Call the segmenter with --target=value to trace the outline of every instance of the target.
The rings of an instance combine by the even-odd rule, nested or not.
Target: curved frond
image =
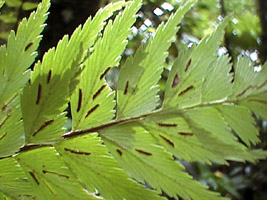
[[[120,71],[118,83],[117,96],[117,118],[119,119],[125,117],[134,117],[145,113],[150,112],[159,106],[159,100],[158,91],[159,93],[158,81],[160,80],[163,69],[163,64],[168,55],[167,51],[172,43],[172,39],[176,34],[179,29],[178,25],[187,11],[188,11],[195,1],[188,1],[184,6],[179,8],[176,13],[170,16],[169,20],[165,23],[160,24],[156,31],[154,38],[150,40],[144,50],[141,45],[134,58],[129,58],[125,65]]]
[[[206,37],[201,41],[199,45],[192,47],[184,52],[181,52],[174,64],[167,80],[166,89],[163,106],[165,108],[170,108],[181,109],[188,108],[206,103],[204,100],[209,100],[208,96],[202,100],[202,95],[203,91],[207,93],[212,92],[210,87],[209,91],[205,89],[205,85],[210,84],[204,79],[208,79],[212,80],[216,74],[213,71],[213,76],[207,73],[209,68],[217,68],[222,67],[221,61],[225,63],[225,59],[221,59],[220,61],[214,62],[216,60],[215,53],[219,46],[220,42],[223,37],[225,28],[228,22],[228,19],[225,19],[225,21],[219,25],[215,31],[211,35]],[[228,64],[228,69],[222,71],[228,73],[229,66]],[[226,74],[222,75],[223,79],[225,79]],[[230,91],[226,89],[226,92],[231,92]],[[226,95],[225,91],[223,95]],[[224,87],[227,88],[226,84]]]
[[[5,109],[8,110],[8,113],[5,117],[1,116],[2,121],[0,123],[0,157],[10,156],[11,155],[17,152],[24,144],[25,139],[24,138],[23,122],[21,119],[21,110],[19,105],[18,98],[16,98],[16,101],[13,101],[12,104],[8,104],[8,108]],[[0,113],[0,115],[1,115],[6,113]]]
[[[38,62],[34,67],[31,79],[31,83],[24,89],[21,102],[24,121],[24,125],[26,134],[26,143],[53,143],[56,141],[61,139],[61,135],[65,133],[62,128],[66,120],[63,112],[67,107],[70,95],[77,85],[77,78],[83,68],[83,63],[89,58],[85,56],[88,50],[94,43],[99,33],[103,28],[105,24],[105,20],[111,16],[113,12],[121,8],[124,4],[122,1],[114,4],[111,4],[104,9],[99,11],[93,20],[90,18],[86,21],[83,27],[80,26],[75,30],[70,39],[66,36],[58,43],[57,47],[49,50],[44,56],[42,63]]]
[[[1,74],[0,85],[1,85],[0,92],[0,105],[1,107],[8,103],[14,96],[20,94],[18,93],[28,80],[30,76],[29,71],[26,71],[34,61],[37,54],[36,50],[38,47],[42,37],[40,34],[43,30],[45,26],[44,22],[47,18],[48,13],[47,12],[50,5],[50,0],[44,0],[38,7],[36,11],[31,14],[28,20],[25,18],[22,20],[18,27],[17,33],[11,30],[6,46],[4,45],[0,47],[0,70]],[[27,37],[24,36],[27,35]]]
[[[21,90],[28,80],[30,76],[30,72],[27,70],[34,61],[37,54],[36,50],[42,38],[40,34],[45,26],[44,23],[47,17],[47,11],[50,5],[49,0],[44,0],[38,7],[36,12],[33,12],[28,19],[24,18],[18,27],[17,34],[13,31],[10,33],[7,44],[0,47],[0,99],[0,106],[1,110],[0,115],[0,156],[6,156],[11,155],[20,150],[18,149],[24,145],[24,139],[23,124],[21,120],[22,115],[21,113],[20,96]]]
[[[181,52],[172,67],[166,85],[165,96],[159,109],[158,84],[172,39],[178,31],[178,24],[196,0],[190,0],[173,14],[166,23],[162,23],[158,28],[154,37],[145,45],[141,45],[134,56],[127,59],[120,72],[117,91],[112,91],[106,82],[105,77],[111,67],[118,66],[127,43],[127,38],[137,17],[137,13],[141,6],[141,0],[113,2],[97,12],[94,18],[90,18],[75,30],[71,36],[64,36],[55,48],[50,49],[44,56],[42,60],[36,63],[32,72],[28,69],[34,60],[50,1],[44,0],[28,20],[23,19],[18,28],[18,32],[11,31],[7,45],[0,46],[0,199],[14,200],[19,199],[34,199],[38,200],[55,199],[91,199],[164,200],[166,195],[176,199],[180,198],[190,200],[227,200],[217,193],[209,191],[207,187],[196,181],[187,173],[181,161],[195,161],[209,165],[213,163],[227,165],[229,161],[248,162],[256,162],[267,157],[267,151],[250,147],[259,143],[258,133],[252,112],[267,120],[267,64],[255,67],[248,58],[239,57],[233,73],[230,72],[232,67],[228,55],[218,57],[216,53],[229,19],[225,19],[212,34],[204,38],[199,44]],[[65,134],[66,116],[70,102],[72,130]],[[119,14],[111,18],[115,12]]]
[[[159,191],[164,190],[169,196],[177,198],[179,196],[185,199],[196,199],[200,200],[213,199],[213,200],[220,199],[222,200],[227,198],[218,197],[220,196],[213,192],[206,190],[206,187],[195,181],[188,174],[184,172],[184,167],[173,160],[172,156],[161,147],[157,145],[157,143],[149,133],[137,123],[131,123],[129,124],[124,124],[103,130],[101,134],[107,146],[122,168],[130,174],[134,178],[143,183],[147,183],[152,187]]]
[[[259,66],[253,67],[253,63],[248,58],[244,57],[239,57],[238,62],[235,69],[236,70],[236,74],[234,82],[234,91],[233,98],[236,98],[239,103],[240,104],[250,109],[265,120],[267,119],[267,82],[266,78],[267,74],[267,61],[263,66]]]
[[[105,80],[105,75],[111,67],[118,66],[121,56],[127,44],[127,38],[130,32],[130,28],[136,20],[136,13],[139,9],[141,5],[141,0],[137,0],[132,2],[129,2],[124,11],[117,16],[114,21],[110,20],[106,27],[102,38],[97,41],[94,47],[93,51],[85,65],[85,69],[81,75],[80,82],[76,90],[71,99],[72,114],[73,120],[73,130],[89,128],[93,126],[101,125],[101,124],[109,122],[114,116],[115,110],[114,111],[115,104],[114,99],[115,95],[108,86]]]
[[[101,139],[96,134],[92,134],[69,140],[65,141],[56,146],[59,152],[74,174],[76,174],[77,178],[83,182],[86,189],[90,191],[98,191],[104,198],[109,199],[124,199],[131,200],[154,199],[163,199],[156,195],[156,193],[144,188],[144,186],[139,185],[128,177],[124,171],[119,167],[115,159],[109,155],[106,147],[102,143]]]

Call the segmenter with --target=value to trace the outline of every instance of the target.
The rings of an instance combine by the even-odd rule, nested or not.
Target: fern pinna
[[[168,78],[163,102],[160,102],[158,84],[172,39],[176,34],[183,16],[196,1],[191,0],[171,15],[167,22],[160,24],[154,36],[145,45],[141,45],[134,56],[128,58],[121,67],[116,91],[112,91],[105,80],[105,76],[111,67],[119,66],[121,57],[127,44],[127,38],[136,19],[136,14],[141,6],[141,0],[119,1],[99,10],[93,19],[89,18],[84,25],[78,27],[70,38],[66,35],[59,42],[57,47],[51,49],[44,55],[42,61],[35,62],[33,70],[28,69],[33,64],[50,4],[50,0],[43,0],[35,12],[21,22],[16,33],[12,30],[9,35],[7,45],[0,46],[0,199],[116,199],[139,200],[165,199],[163,193],[171,197],[196,200],[217,200],[228,199],[210,190],[192,178],[177,160],[195,161],[205,164],[215,163],[225,165],[230,161],[253,162],[266,158],[266,151],[259,149],[251,149],[251,145],[259,143],[258,132],[251,112],[267,120],[267,64],[260,67],[260,72],[255,72],[253,65],[248,58],[239,57],[234,69],[234,75],[230,72],[232,65],[227,54],[217,58],[216,52],[219,46],[229,19],[225,19],[212,34],[206,37],[198,44],[180,53],[173,65]],[[71,108],[72,130],[68,132],[63,128],[66,122],[66,109],[69,103]],[[118,13],[116,17],[110,18],[114,13]]]

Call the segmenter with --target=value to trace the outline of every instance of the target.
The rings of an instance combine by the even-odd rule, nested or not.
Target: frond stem
[[[156,112],[152,112],[150,113],[134,117],[125,118],[114,121],[104,124],[94,127],[82,130],[71,131],[67,133],[62,136],[63,138],[67,138],[74,137],[85,134],[92,132],[95,132],[108,127],[116,125],[127,122],[131,121],[142,120],[142,119],[155,113]],[[157,112],[160,110],[156,110]]]

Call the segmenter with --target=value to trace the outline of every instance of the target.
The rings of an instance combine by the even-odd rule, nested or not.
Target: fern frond
[[[57,47],[49,50],[44,56],[42,63],[38,62],[34,67],[31,79],[31,84],[24,89],[21,102],[22,106],[22,110],[26,135],[26,143],[53,143],[56,141],[61,139],[61,135],[65,132],[62,128],[65,123],[65,119],[63,111],[66,109],[70,94],[73,89],[68,87],[74,87],[78,84],[74,85],[77,78],[77,73],[82,70],[82,63],[86,61],[88,58],[80,55],[85,54],[85,51],[89,49],[96,39],[98,34],[102,29],[104,25],[104,21],[112,15],[114,11],[121,8],[124,3],[122,1],[114,4],[109,5],[105,10],[101,10],[97,13],[96,18],[92,20],[89,18],[84,25],[82,29],[81,25],[75,30],[70,39],[66,36],[58,43]],[[86,40],[88,36],[90,39]]]
[[[17,33],[11,31],[8,41],[7,46],[4,45],[0,47],[0,98],[0,105],[1,109],[0,116],[0,156],[6,156],[11,155],[17,151],[24,145],[24,141],[23,124],[21,120],[20,93],[21,90],[28,80],[30,76],[30,72],[27,70],[33,62],[37,54],[36,50],[40,42],[41,38],[40,34],[44,27],[44,23],[47,17],[47,11],[50,5],[49,0],[44,0],[38,7],[36,12],[33,12],[28,19],[23,19],[19,26]]]
[[[229,125],[242,140],[245,144],[249,146],[250,142],[254,145],[260,141],[258,137],[259,131],[254,125],[255,124],[255,120],[251,115],[251,114],[250,110],[245,107],[236,105],[223,105],[217,107],[226,121]]]
[[[230,75],[230,71],[232,67],[232,64],[230,63],[230,59],[227,55],[223,55],[215,60],[214,62],[214,59],[206,72],[205,78],[203,84],[201,94],[202,92],[202,101],[204,104],[217,103],[221,102],[227,99],[232,92],[233,90],[231,84],[233,78],[231,73]]]
[[[11,31],[8,39],[7,46],[4,45],[0,47],[0,63],[1,79],[0,85],[2,86],[0,89],[0,105],[1,107],[8,103],[9,100],[16,95],[20,95],[18,93],[28,80],[30,75],[29,71],[24,71],[33,63],[35,58],[37,54],[36,50],[38,47],[42,37],[40,35],[44,27],[44,23],[47,17],[47,11],[50,5],[49,0],[44,0],[38,7],[36,12],[33,12],[30,16],[28,20],[24,18],[18,27],[17,33]],[[24,36],[27,35],[27,37]]]
[[[84,183],[84,187],[89,191],[93,191],[97,190],[104,198],[109,199],[126,199],[131,200],[154,199],[162,199],[153,192],[149,191],[128,178],[128,177],[124,171],[120,169],[115,159],[109,155],[107,149],[102,143],[101,139],[95,134],[91,134],[85,136],[65,141],[56,146],[56,148],[62,156],[64,160],[68,165],[74,174]]]
[[[105,29],[103,36],[95,45],[93,51],[85,65],[85,69],[80,78],[80,83],[77,88],[71,99],[71,103],[73,122],[73,130],[88,128],[109,122],[114,116],[115,111],[113,110],[115,106],[114,97],[115,94],[109,88],[105,81],[105,75],[111,67],[119,65],[120,56],[123,52],[127,43],[127,37],[130,32],[130,28],[136,20],[136,13],[139,9],[141,5],[141,0],[129,2],[123,13],[119,14],[114,21],[110,20]]]
[[[129,124],[124,124],[105,129],[100,133],[109,149],[123,169],[129,173],[132,177],[143,183],[147,183],[158,191],[164,190],[169,196],[177,198],[179,196],[185,199],[196,199],[200,200],[213,199],[213,200],[226,199],[213,192],[207,191],[203,185],[192,180],[190,176],[184,172],[184,167],[173,160],[172,156],[161,147],[155,144],[157,143],[149,133],[137,123],[127,123]]]
[[[49,0],[43,0],[37,10],[28,20],[24,19],[20,25],[17,34],[11,32],[7,46],[0,46],[0,82],[1,86],[0,91],[0,161],[0,199],[96,199],[161,200],[164,193],[176,199],[181,198],[191,200],[227,200],[193,179],[179,162],[179,160],[196,161],[206,164],[228,164],[229,160],[243,162],[247,161],[254,162],[267,157],[267,152],[260,149],[251,150],[250,145],[259,142],[257,128],[254,127],[255,120],[251,115],[251,111],[266,118],[267,65],[262,66],[260,72],[255,72],[252,63],[246,58],[239,58],[234,75],[230,74],[231,66],[228,56],[217,57],[216,53],[229,18],[225,19],[211,35],[206,37],[197,45],[180,53],[172,68],[168,79],[162,108],[155,110],[159,106],[158,83],[171,41],[178,29],[177,24],[195,1],[189,1],[156,30],[155,37],[148,42],[147,46],[140,46],[134,57],[128,58],[119,75],[117,98],[115,103],[115,92],[110,89],[105,81],[105,75],[111,67],[118,66],[123,52],[127,44],[127,37],[136,18],[136,14],[141,5],[141,0],[136,0],[127,2],[121,1],[107,6],[99,11],[93,19],[89,18],[83,26],[79,26],[70,37],[64,36],[57,46],[46,53],[41,61],[37,62],[32,73],[26,70],[34,60],[34,54],[40,39],[39,35],[49,6]],[[65,111],[70,101],[73,129],[68,133],[62,128],[66,122]],[[106,21],[118,10],[125,8],[112,20]],[[24,87],[21,97],[20,90]],[[31,36],[25,38],[25,33]]]
[[[237,138],[233,135],[228,127],[231,127],[244,142],[249,146],[249,140],[255,144],[258,140],[257,136],[258,132],[252,124],[255,121],[249,116],[249,112],[245,113],[247,117],[246,126],[242,126],[242,118],[235,118],[242,115],[241,113],[233,113],[226,115],[227,109],[219,110],[227,107],[225,103],[231,103],[236,104],[237,102],[231,100],[233,94],[236,89],[231,82],[233,78],[229,73],[231,68],[228,57],[224,56],[217,58],[214,56],[224,32],[224,28],[227,23],[226,19],[212,35],[202,40],[198,46],[194,46],[190,49],[181,54],[174,64],[169,76],[167,83],[165,97],[163,104],[166,110],[174,109],[178,109],[187,120],[189,120],[188,125],[193,123],[192,128],[200,127],[210,133],[210,143],[213,139],[215,143],[221,143],[221,152],[217,151],[219,158],[215,161],[225,162],[224,160],[234,151],[238,152],[234,158],[236,161],[239,154],[239,160],[248,160],[253,161],[252,156],[244,146],[238,143]],[[199,133],[198,139],[205,149],[205,141]],[[223,150],[228,144],[234,148],[228,147],[229,152]],[[211,152],[217,153],[215,145]],[[232,106],[231,112],[237,109]],[[216,75],[220,72],[220,76]],[[176,157],[178,152],[175,153]]]
[[[4,157],[9,156],[15,153],[19,150],[19,148],[23,146],[25,141],[23,131],[24,133],[23,127],[23,123],[21,120],[21,109],[19,105],[19,98],[17,98],[10,104],[8,104],[8,108],[5,109],[9,112],[7,112],[7,116],[2,116],[6,114],[1,112],[0,111],[0,115],[2,120],[0,123],[0,157]]]
[[[267,121],[267,83],[266,79],[267,73],[267,62],[262,66],[253,67],[253,63],[248,58],[244,57],[239,57],[237,65],[235,69],[236,70],[236,74],[234,82],[234,94],[233,98],[236,98],[239,104],[248,108]],[[256,72],[257,68],[261,68],[259,72]]]
[[[159,91],[158,82],[161,76],[163,69],[163,64],[168,54],[167,51],[171,45],[172,39],[179,29],[178,25],[187,11],[188,11],[195,1],[188,1],[185,5],[177,10],[175,14],[171,15],[169,19],[166,23],[162,23],[157,29],[154,37],[143,50],[139,48],[133,60],[131,57],[122,68],[119,75],[117,94],[117,118],[119,119],[125,117],[134,117],[154,110],[159,104],[159,96],[157,95]],[[143,59],[143,55],[147,55]]]
[[[2,196],[6,196],[11,199],[19,199],[20,195],[22,197],[28,194],[32,195],[31,185],[29,184],[28,179],[22,168],[14,158],[7,158],[5,159],[0,160],[0,198],[2,194]]]
[[[211,164],[212,162],[216,162],[222,164],[226,164],[225,159],[221,155],[217,155],[212,152],[206,148],[206,143],[201,143],[196,136],[188,123],[183,116],[176,114],[178,113],[162,112],[156,114],[152,116],[147,117],[142,123],[146,130],[156,138],[158,143],[171,153],[177,158],[182,160],[191,161],[196,161]],[[225,130],[219,130],[223,132]]]
[[[202,90],[205,78],[207,77],[207,71],[209,67],[217,67],[210,64],[215,60],[215,53],[219,46],[220,42],[223,37],[225,28],[229,20],[230,19],[225,19],[210,36],[205,37],[198,46],[193,45],[192,47],[184,52],[182,52],[175,62],[173,66],[167,81],[163,108],[170,108],[182,109],[191,107],[202,104],[204,103],[202,99]]]
[[[71,200],[72,199],[95,199],[90,193],[86,192],[63,161],[61,160],[59,155],[54,148],[46,147],[41,148],[21,154],[13,158],[9,158],[9,163],[8,161],[1,165],[1,172],[6,173],[1,175],[1,181],[5,181],[6,185],[2,185],[7,195],[8,195],[16,199],[30,198],[33,199],[58,199],[62,198]],[[8,192],[11,191],[5,188],[15,187],[19,189],[15,192]],[[42,159],[36,159],[39,155]]]

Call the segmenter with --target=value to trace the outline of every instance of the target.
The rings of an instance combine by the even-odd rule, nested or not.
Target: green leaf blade
[[[171,45],[172,39],[178,31],[178,25],[182,19],[183,16],[190,8],[193,5],[194,1],[188,1],[185,5],[177,10],[175,14],[173,14],[165,24],[163,22],[157,29],[155,35],[153,39],[149,41],[148,45],[142,51],[142,46],[138,49],[134,58],[134,59],[128,61],[122,68],[119,75],[117,95],[118,97],[118,107],[117,118],[119,119],[125,117],[133,117],[147,113],[153,111],[159,104],[160,99],[157,93],[159,92],[158,81],[160,80],[163,69],[163,64],[168,54],[167,51]],[[133,74],[135,74],[135,78],[132,78]]]
[[[253,63],[246,57],[239,57],[237,64],[235,68],[236,72],[235,79],[233,84],[234,94],[232,95],[232,99],[236,99],[238,102],[238,104],[245,106],[259,116],[266,120],[267,118],[267,79],[266,81],[267,73],[267,63],[261,66],[257,66],[255,67]]]
[[[156,142],[146,130],[141,127],[136,123],[128,124],[121,125],[107,129],[100,133],[110,151],[118,161],[120,165],[124,170],[129,172],[131,176],[142,182],[146,182],[151,186],[159,191],[162,190],[168,194],[169,196],[177,198],[179,196],[185,199],[196,199],[200,200],[209,199],[226,199],[213,192],[207,191],[205,187],[199,183],[193,181],[191,177],[183,171],[184,167],[174,162],[170,154],[166,153],[162,147],[156,145]]]
[[[5,108],[5,112],[1,112],[0,115],[0,119],[3,121],[0,121],[0,157],[5,157],[10,156],[15,153],[19,151],[20,149],[24,144],[25,140],[24,136],[23,123],[21,120],[22,114],[21,116],[21,111],[19,106],[15,106],[18,104],[19,98],[17,97],[11,101],[13,102],[8,104],[6,110]]]
[[[169,152],[173,154],[177,158],[183,160],[189,161],[189,162],[193,161],[197,161],[203,163],[211,164],[212,161],[215,160],[219,163],[219,160],[212,152],[208,151],[202,143],[200,143],[185,119],[180,115],[177,114],[177,113],[164,112],[158,113],[148,117],[142,122],[141,122],[145,129],[148,130],[159,143],[161,145]]]
[[[111,91],[104,79],[106,74],[110,68],[119,64],[119,61],[127,43],[126,39],[130,32],[130,28],[136,20],[136,13],[139,9],[141,5],[141,1],[139,0],[128,3],[124,11],[115,18],[114,22],[110,21],[109,22],[106,27],[102,38],[98,40],[94,47],[94,51],[85,64],[85,69],[82,74],[80,79],[80,83],[78,86],[71,99],[72,114],[73,120],[73,130],[89,128],[95,126],[108,122],[114,117],[115,110],[114,112],[115,102],[113,101],[115,93]],[[103,116],[96,121],[93,119],[101,115]],[[86,93],[86,90],[91,91]],[[89,75],[91,78],[87,79]],[[106,96],[108,100],[105,100]]]
[[[59,155],[54,148],[46,147],[23,153],[17,156],[16,159],[27,176],[32,186],[32,190],[36,195],[38,199],[56,199],[60,198],[69,199],[93,199],[95,198],[90,198],[90,194],[86,192],[75,178],[70,170],[62,160]],[[36,159],[36,156],[39,156],[43,159]]]
[[[241,106],[235,105],[237,106],[229,105],[224,105],[219,107],[219,109],[222,114],[229,125],[236,133],[247,146],[250,146],[251,142],[254,145],[260,141],[258,137],[259,132],[255,126],[254,127],[255,121],[255,119],[251,116],[251,112],[246,108]]]
[[[166,90],[163,104],[165,108],[171,108],[182,109],[191,107],[203,104],[202,95],[202,91],[204,82],[204,78],[207,74],[208,67],[214,62],[215,57],[215,53],[219,46],[220,41],[223,37],[225,28],[230,18],[226,18],[217,28],[211,35],[206,37],[202,40],[198,46],[193,45],[190,49],[185,51],[181,53],[177,60],[176,60],[168,78],[166,86]]]
[[[71,140],[65,141],[60,144],[56,146],[63,158],[80,180],[84,183],[87,190],[92,191],[92,192],[96,190],[106,199],[121,199],[125,198],[129,200],[148,199],[163,199],[155,195],[157,194],[146,189],[129,179],[127,175],[120,169],[116,161],[109,154],[105,146],[100,144],[103,143],[98,136],[97,138],[97,134],[92,134],[84,136]]]
[[[23,198],[36,196],[32,190],[32,186],[23,170],[21,168],[18,162],[13,158],[7,158],[0,160],[0,197],[2,193],[7,196],[14,199],[18,199],[21,197]]]
[[[12,30],[9,36],[7,46],[2,46],[0,52],[0,57],[1,85],[4,85],[0,89],[0,105],[1,107],[6,103],[24,86],[26,82],[29,78],[29,73],[24,71],[32,64],[34,60],[37,55],[36,50],[40,42],[42,37],[40,35],[44,28],[44,23],[47,17],[47,12],[50,5],[50,0],[43,0],[43,2],[38,6],[37,11],[32,13],[28,20],[24,18],[18,27],[16,35]],[[27,35],[27,37],[24,36]]]

